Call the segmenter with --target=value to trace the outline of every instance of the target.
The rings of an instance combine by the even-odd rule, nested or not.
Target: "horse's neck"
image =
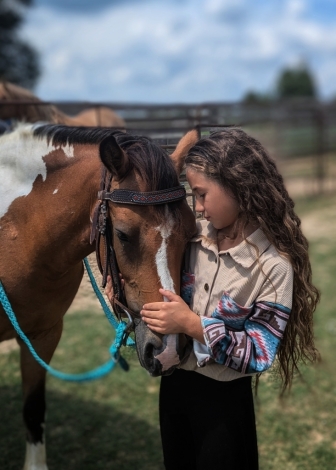
[[[45,192],[48,196],[46,203],[48,214],[45,221],[45,228],[50,234],[49,225],[53,227],[52,242],[49,246],[52,257],[55,249],[61,250],[61,256],[57,256],[57,263],[66,265],[68,262],[73,263],[82,259],[94,250],[90,243],[91,217],[97,201],[97,193],[99,188],[100,168],[97,149],[93,150],[94,146],[90,146],[95,155],[82,155],[69,165],[65,166],[51,174]],[[84,149],[84,154],[89,152]]]
[[[97,192],[99,188],[100,171],[100,164],[97,145],[81,145],[54,149],[40,160],[41,169],[34,170],[38,176],[31,180],[32,188],[25,193],[14,185],[7,190],[11,192],[12,201],[4,207],[6,211],[2,220],[3,229],[2,234],[4,244],[9,239],[15,237],[15,246],[13,250],[13,256],[18,257],[18,263],[36,264],[44,261],[46,269],[52,269],[60,274],[94,250],[89,242],[90,230],[90,218],[97,200]]]

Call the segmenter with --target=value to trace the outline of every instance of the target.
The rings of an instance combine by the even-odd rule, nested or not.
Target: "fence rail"
[[[168,150],[172,150],[182,135],[189,129],[197,127],[201,135],[207,134],[209,130],[226,126],[239,126],[258,139],[276,161],[284,175],[291,192],[305,195],[318,193],[324,191],[332,191],[336,189],[336,101],[332,103],[323,103],[313,100],[300,100],[260,104],[234,103],[168,104],[139,104],[111,102],[69,102],[59,101],[50,102],[10,101],[0,101],[0,120],[2,106],[36,107],[53,105],[68,115],[75,115],[86,108],[95,108],[98,124],[101,107],[110,107],[125,120],[127,131],[151,137]]]

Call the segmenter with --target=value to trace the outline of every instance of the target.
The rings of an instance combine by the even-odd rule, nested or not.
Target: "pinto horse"
[[[26,124],[0,137],[0,171],[2,178],[0,194],[0,278],[22,329],[41,358],[49,364],[61,336],[64,315],[75,297],[83,275],[83,259],[95,249],[90,242],[91,224],[95,211],[102,167],[106,168],[112,177],[111,190],[130,190],[144,193],[178,187],[184,156],[197,139],[197,131],[191,131],[182,138],[171,156],[148,138],[135,136],[105,128],[74,128],[63,126]],[[137,205],[109,202],[108,208],[112,224],[113,242],[117,263],[125,281],[124,289],[128,307],[138,314],[144,303],[163,300],[158,291],[161,286],[179,292],[180,286],[180,272],[185,245],[195,230],[195,218],[185,199],[174,202],[156,205]],[[20,346],[24,406],[23,413],[27,436],[26,456],[24,470],[47,470],[44,438],[45,390],[46,372],[34,359],[26,346],[17,336],[3,309],[0,306],[0,341],[16,337]],[[150,331],[143,322],[138,320],[135,329],[136,346],[140,362],[153,376],[169,374],[182,359],[186,351],[187,341],[183,335],[159,335]]]
[[[56,106],[48,104],[44,104],[41,100],[28,90],[8,82],[0,82],[0,119],[5,120],[14,119],[31,123],[41,121],[72,126],[99,126],[125,128],[125,121],[115,112],[111,109],[105,106],[100,106],[96,108],[92,108],[86,109],[74,116],[69,116],[59,110]]]

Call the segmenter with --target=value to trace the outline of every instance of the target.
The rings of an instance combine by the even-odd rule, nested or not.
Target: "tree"
[[[242,99],[242,103],[249,105],[267,105],[272,102],[273,98],[272,96],[268,94],[264,94],[254,91],[250,90],[249,92],[248,90]]]
[[[22,11],[22,6],[26,7],[32,5],[32,0],[11,0],[11,3],[7,0],[0,0],[0,80],[4,80],[9,81],[27,88],[33,88],[40,74],[40,70],[38,58],[36,51],[28,44],[22,41],[18,36],[18,30],[23,20]]]
[[[280,74],[277,84],[277,93],[280,98],[285,98],[306,97],[315,98],[317,94],[314,79],[311,73],[308,68],[305,64],[300,64],[299,66],[291,68],[287,68],[283,70]]]

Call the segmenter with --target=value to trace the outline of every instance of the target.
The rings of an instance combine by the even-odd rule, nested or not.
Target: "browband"
[[[98,192],[98,200],[108,200],[116,203],[140,205],[150,205],[163,204],[180,200],[186,198],[186,191],[183,185],[180,186],[151,192],[140,192],[124,189],[116,189],[111,192],[108,192],[104,190]]]

